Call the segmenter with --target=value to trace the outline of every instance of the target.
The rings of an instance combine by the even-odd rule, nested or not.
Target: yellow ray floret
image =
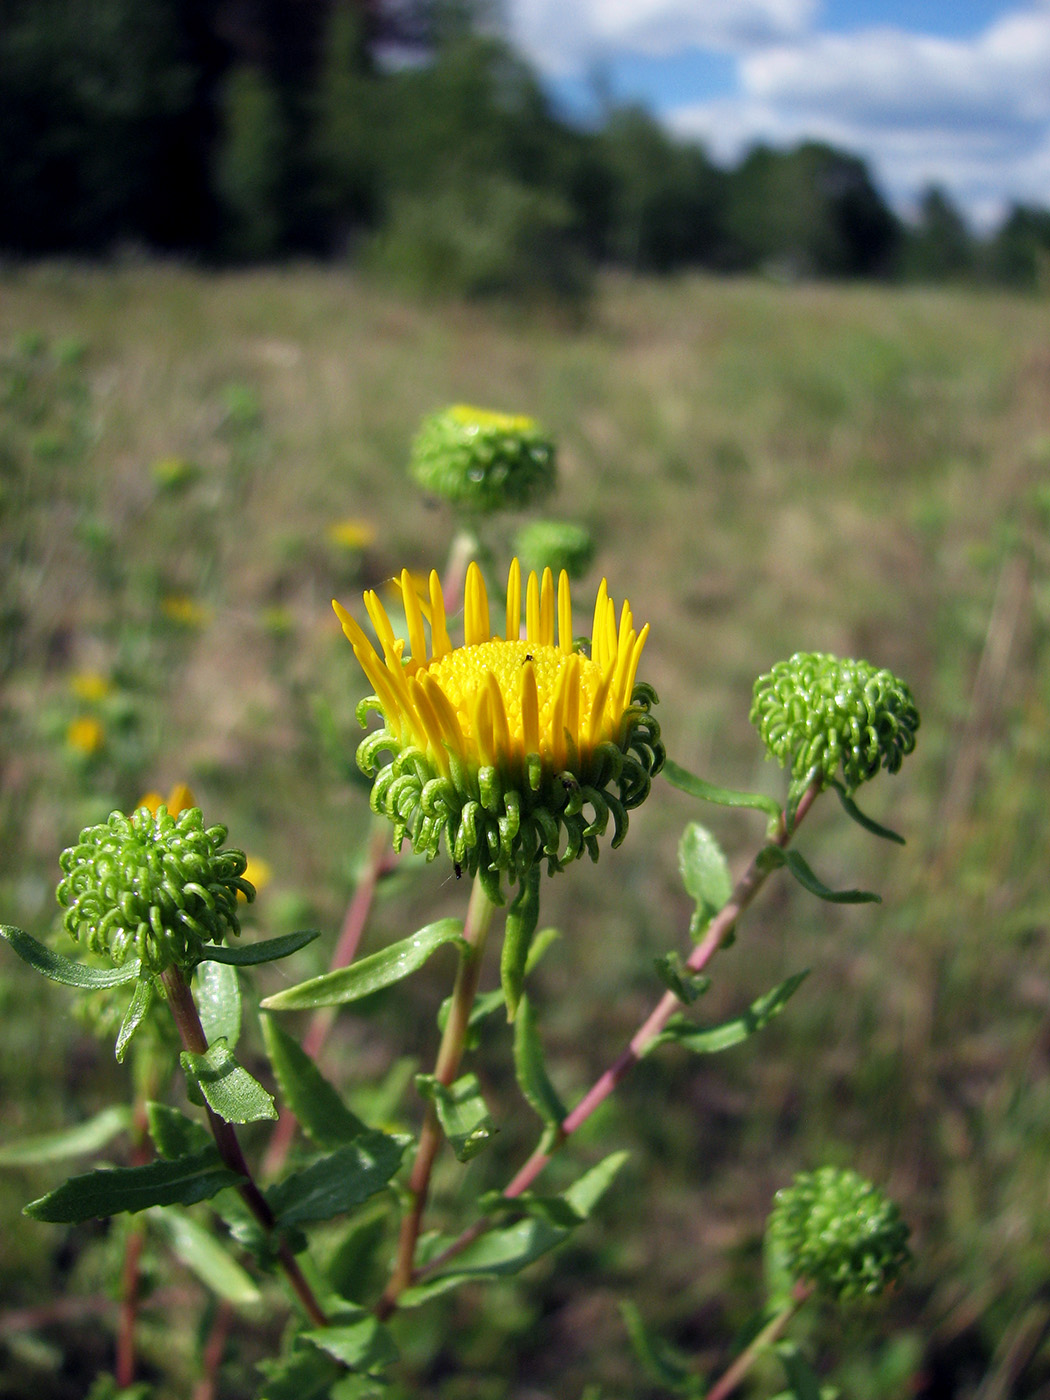
[[[376,592],[368,592],[363,600],[378,641],[378,649],[355,620],[337,602],[332,605],[381,706],[393,736],[431,755],[442,773],[448,774],[449,753],[476,766],[495,765],[506,771],[537,755],[545,768],[560,771],[588,758],[603,743],[621,744],[648,626],[636,631],[629,605],[624,602],[619,619],[603,579],[594,608],[589,655],[575,650],[572,629],[573,616],[568,577],[563,570],[556,586],[549,568],[540,579],[532,572],[523,586],[519,562],[514,559],[507,578],[505,635],[493,634],[486,587],[477,563],[469,565],[464,588],[464,645],[452,647],[437,572],[430,573],[427,598],[421,598],[407,570],[398,581],[406,620],[407,644],[398,637]],[[524,591],[525,629],[520,629]]]

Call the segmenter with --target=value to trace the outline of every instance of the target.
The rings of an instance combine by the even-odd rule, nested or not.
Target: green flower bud
[[[793,783],[807,783],[819,775],[826,784],[834,778],[840,763],[846,792],[850,793],[875,776],[881,767],[896,773],[904,757],[913,750],[920,717],[908,687],[888,670],[880,670],[861,660],[842,660],[826,654],[798,652],[788,660],[780,662],[756,681],[750,720],[757,727],[770,756],[791,771]]]
[[[791,1186],[778,1191],[767,1225],[766,1246],[773,1270],[794,1280],[814,1284],[820,1293],[838,1302],[877,1296],[894,1283],[911,1258],[907,1245],[909,1231],[896,1206],[876,1187],[852,1170],[826,1167],[796,1176]]]
[[[548,492],[554,485],[556,472],[555,445],[532,419],[458,404],[425,418],[412,445],[409,471],[420,486],[462,508],[479,513],[524,507]]]
[[[540,577],[548,567],[556,578],[564,568],[571,580],[578,579],[587,571],[594,557],[595,545],[591,533],[584,527],[567,521],[537,520],[524,525],[514,537],[514,550],[525,572],[534,572]]]
[[[83,937],[90,950],[121,966],[130,955],[140,957],[143,967],[160,974],[173,964],[188,972],[199,962],[203,945],[241,932],[236,908],[238,890],[250,901],[256,890],[243,876],[247,861],[242,851],[221,848],[227,834],[225,826],[204,827],[200,808],[188,808],[173,818],[162,804],[154,813],[142,806],[129,817],[114,811],[106,823],[84,829],[77,844],[61,853],[60,862],[64,875],[56,890],[58,902],[67,910],[62,923],[75,941]]]

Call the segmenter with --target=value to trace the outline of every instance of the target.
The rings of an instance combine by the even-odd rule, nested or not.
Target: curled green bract
[[[597,862],[600,840],[612,819],[612,846],[619,846],[628,831],[628,812],[643,803],[665,758],[658,723],[650,711],[657,698],[651,687],[638,682],[623,717],[622,743],[604,742],[586,757],[570,753],[570,764],[561,770],[535,755],[525,758],[525,782],[517,765],[474,765],[448,749],[450,774],[443,776],[429,754],[415,745],[400,743],[387,726],[368,735],[357,748],[357,761],[363,772],[374,780],[370,798],[373,810],[393,822],[395,849],[407,838],[415,851],[433,860],[442,841],[459,872],[479,875],[491,899],[502,904],[501,876],[511,883],[522,880],[534,866],[546,860],[548,874],[559,872],[586,853]],[[363,724],[370,710],[383,711],[375,696],[362,700],[357,714]]]
[[[188,972],[199,962],[205,945],[240,933],[236,894],[254,899],[254,886],[244,878],[247,861],[243,851],[221,848],[228,832],[224,826],[205,828],[200,808],[187,808],[173,818],[162,804],[154,814],[143,806],[129,817],[113,811],[107,822],[83,829],[77,844],[65,850],[59,859],[64,875],[56,890],[58,903],[66,909],[62,923],[75,941],[84,940],[90,950],[121,966],[129,956],[141,958],[143,967],[157,974],[174,965]]]
[[[896,1206],[875,1186],[852,1170],[823,1167],[813,1172],[797,1174],[791,1186],[778,1191],[767,1225],[766,1243],[778,1270],[785,1270],[793,1280],[813,1284],[819,1292],[839,1302],[878,1296],[897,1279],[911,1258],[907,1245],[909,1231]]]
[[[532,418],[501,413],[458,404],[425,418],[411,448],[410,472],[420,486],[462,508],[480,513],[525,507],[550,491],[556,479],[555,445]]]
[[[906,755],[913,750],[920,717],[909,688],[891,672],[860,660],[843,660],[821,653],[797,653],[756,680],[750,719],[757,728],[770,756],[790,770],[793,783],[809,784],[816,777],[829,784],[841,764],[843,783],[848,794],[875,776],[881,768],[896,773]]]

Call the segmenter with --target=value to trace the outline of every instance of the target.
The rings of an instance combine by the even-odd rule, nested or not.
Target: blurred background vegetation
[[[881,907],[821,906],[779,876],[716,967],[704,1015],[730,1015],[792,971],[814,969],[783,1017],[745,1047],[699,1063],[670,1050],[644,1063],[550,1179],[621,1144],[632,1150],[628,1172],[567,1250],[487,1294],[464,1289],[401,1324],[403,1395],[465,1400],[659,1396],[631,1357],[616,1297],[633,1298],[647,1321],[713,1371],[758,1299],[760,1232],[773,1192],[799,1168],[848,1163],[888,1187],[913,1228],[917,1267],[888,1304],[846,1320],[814,1310],[807,1336],[822,1369],[853,1400],[1045,1400],[1050,1393],[1050,907],[1045,878],[1050,746],[1050,360],[1045,299],[1050,213],[1023,207],[977,240],[941,191],[929,190],[916,225],[902,225],[855,156],[823,146],[754,151],[732,170],[669,138],[644,110],[614,108],[586,132],[559,120],[527,66],[468,12],[418,3],[371,9],[312,0],[294,6],[164,0],[0,0],[0,917],[45,938],[54,927],[58,851],[86,824],[183,779],[264,874],[250,932],[324,931],[292,969],[259,972],[261,993],[323,969],[375,832],[353,756],[363,682],[329,609],[401,569],[442,567],[455,522],[407,483],[408,446],[422,415],[456,400],[535,414],[561,445],[561,489],[549,508],[590,528],[598,553],[576,596],[591,596],[603,572],[653,629],[644,660],[671,756],[716,782],[783,793],[746,720],[753,677],[797,648],[863,656],[904,676],[924,712],[916,756],[871,789],[866,806],[909,839],[903,852],[868,838],[827,799],[808,822],[799,845],[827,883],[880,889]],[[675,845],[686,820],[709,822],[739,868],[761,837],[761,818],[698,807],[659,781],[621,849],[544,884],[542,919],[564,932],[537,972],[537,1001],[556,1085],[571,1099],[605,1067],[659,992],[651,958],[685,943],[691,905],[678,880]],[[126,1221],[59,1230],[23,1219],[19,1209],[65,1174],[61,1164],[0,1172],[0,1395],[79,1400],[112,1361],[112,1324]],[[79,1023],[72,994],[41,982],[8,955],[0,966],[2,1147],[128,1100],[127,1076]],[[414,1114],[403,1055],[427,1067],[449,968],[436,966],[337,1023],[324,1066],[366,1113]],[[203,1290],[148,1236],[143,1370],[160,1400],[192,1395],[209,1321]],[[437,1212],[455,1220],[464,1185],[501,1186],[532,1145],[501,1027],[491,1026],[485,1089],[502,1130],[492,1153],[438,1175]],[[443,861],[386,878],[364,951],[465,906],[465,894]],[[220,1371],[222,1397],[251,1397],[271,1334],[239,1318]],[[245,1060],[268,1077],[257,1039]]]
[[[1050,207],[1016,206],[988,236],[975,237],[943,190],[928,189],[913,222],[903,223],[885,201],[861,158],[809,141],[787,151],[757,146],[734,169],[714,165],[700,145],[676,142],[644,108],[601,101],[599,116],[585,129],[558,114],[529,64],[501,39],[482,4],[459,0],[299,0],[292,6],[261,0],[1,0],[0,22],[0,249],[16,254],[124,252],[147,249],[226,262],[346,254],[424,289],[461,293],[580,298],[597,266],[660,272],[689,268],[815,276],[978,281],[1029,289],[1046,286],[1050,241]]]

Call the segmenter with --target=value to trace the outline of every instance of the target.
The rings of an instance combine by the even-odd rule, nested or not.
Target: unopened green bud
[[[593,559],[595,551],[593,536],[585,527],[567,521],[537,520],[524,525],[514,537],[514,550],[525,572],[534,572],[540,577],[548,567],[556,579],[563,568],[573,581],[585,575]]]
[[[533,419],[458,404],[425,418],[412,446],[410,465],[411,476],[427,491],[465,509],[480,513],[525,507],[550,491],[556,478],[555,445]]]
[[[891,672],[860,660],[842,660],[827,654],[797,653],[788,660],[780,662],[756,681],[750,719],[757,728],[770,755],[791,771],[793,782],[809,782],[816,775],[828,784],[841,766],[844,785],[848,794],[876,775],[881,767],[896,773],[904,757],[913,750],[920,717],[908,687]]]
[[[236,908],[238,890],[252,900],[256,890],[244,877],[247,862],[243,851],[221,848],[227,834],[225,826],[205,827],[200,809],[192,807],[173,817],[162,804],[154,813],[143,805],[129,817],[114,811],[106,823],[83,829],[77,844],[65,850],[59,860],[64,876],[57,888],[57,901],[67,910],[62,922],[75,941],[83,938],[90,950],[121,966],[129,956],[139,956],[144,967],[158,974],[174,964],[188,972],[199,962],[204,944],[241,932]]]
[[[896,1206],[875,1186],[852,1170],[826,1167],[796,1176],[791,1186],[778,1191],[767,1226],[766,1242],[772,1270],[795,1281],[809,1283],[824,1295],[840,1302],[878,1296],[897,1279],[911,1258],[907,1245],[909,1231]]]

